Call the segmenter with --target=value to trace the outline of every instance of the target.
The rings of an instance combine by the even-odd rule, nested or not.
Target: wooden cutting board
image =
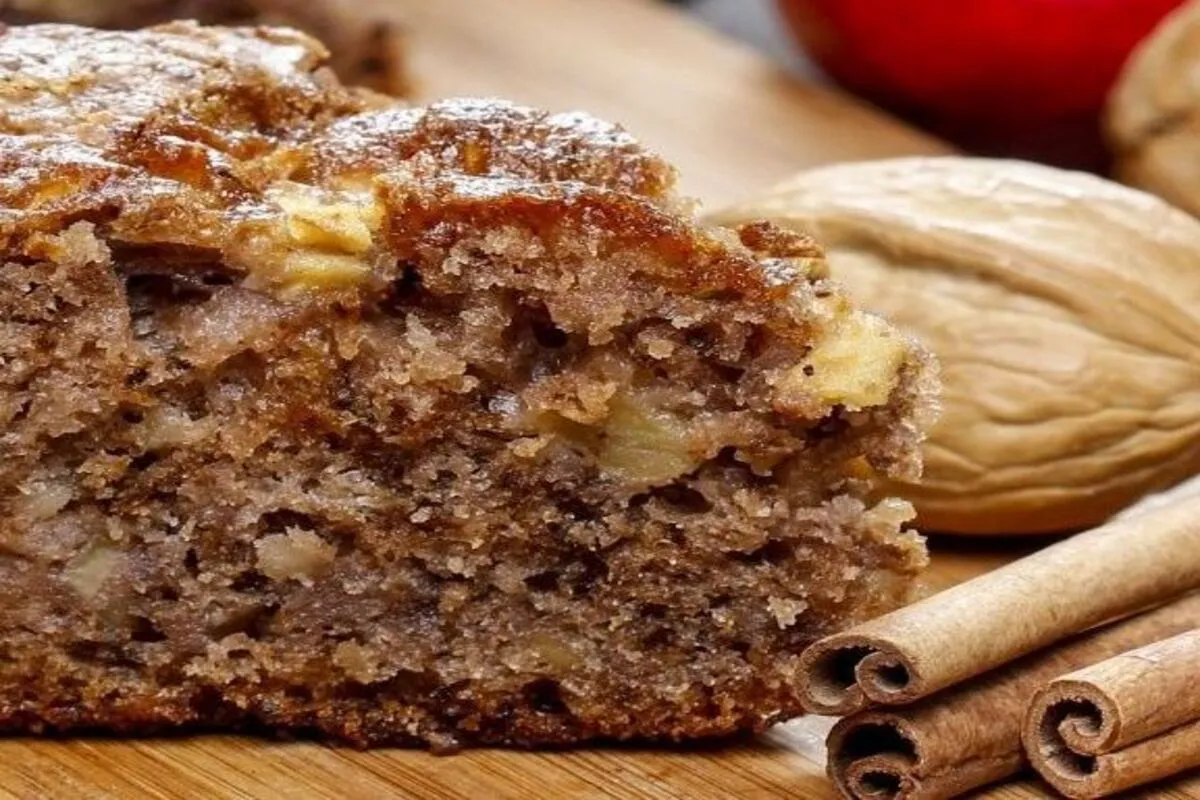
[[[904,154],[948,152],[947,147],[838,94],[798,82],[748,49],[702,27],[671,8],[641,0],[349,0],[370,13],[393,14],[410,25],[414,67],[423,97],[496,95],[557,110],[584,109],[622,124],[681,168],[683,190],[711,207],[734,201],[804,167],[824,163]],[[64,740],[0,739],[0,798],[83,800],[118,798],[480,798],[621,798],[651,800],[830,798],[836,796],[823,776],[823,738],[830,722],[811,718],[781,726],[760,739],[687,748],[596,748],[557,753],[470,751],[451,758],[404,750],[353,751],[307,742],[281,743],[226,735],[133,741],[96,738]],[[934,587],[947,586],[1031,551],[1031,543],[937,542],[929,579]],[[991,789],[979,797],[1022,799],[1049,796],[1031,780]],[[1150,792],[1147,797],[1200,798],[1199,778]]]

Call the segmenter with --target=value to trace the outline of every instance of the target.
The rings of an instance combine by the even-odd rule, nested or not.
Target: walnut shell
[[[802,173],[758,198],[711,216],[721,224],[764,218],[811,233],[826,245],[832,272],[867,309],[878,311],[926,342],[942,362],[943,414],[925,447],[925,479],[920,486],[905,487],[927,530],[966,533],[1025,533],[1061,531],[1095,524],[1142,496],[1193,474],[1200,465],[1200,222],[1152,196],[1096,177],[1022,162],[942,157],[894,159],[826,167]]]
[[[1200,217],[1200,4],[1199,0],[1184,5],[1169,14],[1129,57],[1109,98],[1105,119],[1106,134],[1114,155],[1114,175],[1121,181],[1150,191]]]

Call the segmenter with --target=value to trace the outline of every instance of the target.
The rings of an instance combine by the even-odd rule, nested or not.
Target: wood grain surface
[[[797,82],[754,53],[668,8],[642,0],[362,0],[363,6],[387,7],[410,25],[414,65],[422,96],[497,95],[557,110],[580,108],[621,123],[681,168],[683,190],[711,206],[731,202],[808,165],[891,155],[946,152],[948,148],[835,93]],[[63,740],[0,738],[0,798],[61,800],[127,798],[481,798],[626,798],[630,800],[818,799],[836,796],[823,776],[823,738],[831,722],[815,717],[780,726],[761,738],[696,747],[664,749],[596,748],[562,752],[470,751],[450,758],[403,750],[356,751],[309,742],[275,742],[221,735],[135,740],[95,738]],[[929,587],[940,588],[1005,563],[1038,545],[1027,540],[1012,543],[936,542]],[[1030,779],[992,789],[976,796],[1017,800],[1050,796]],[[1200,778],[1153,790],[1144,797],[1200,798]]]
[[[712,207],[737,200],[803,167],[825,163],[903,154],[948,152],[948,146],[890,119],[845,96],[799,81],[746,47],[663,4],[640,0],[362,0],[363,7],[388,8],[409,22],[417,90],[423,98],[451,96],[497,96],[558,111],[581,109],[621,124],[679,168],[682,191]]]

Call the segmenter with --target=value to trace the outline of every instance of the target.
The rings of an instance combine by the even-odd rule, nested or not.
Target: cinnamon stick
[[[867,800],[935,800],[951,797],[1017,773],[1026,763],[1022,747],[1022,725],[1031,700],[1038,690],[1057,677],[1096,663],[1118,654],[1193,628],[1200,622],[1200,595],[1195,593],[1170,604],[1087,633],[1055,647],[1030,655],[988,674],[905,707],[868,710],[843,719],[831,731],[827,739],[829,777],[845,796]]]
[[[1023,739],[1027,756],[1040,775],[1058,791],[1071,798],[1098,798],[1200,766],[1200,629],[1193,630],[1140,648],[1056,679],[1036,694],[1025,719]]]
[[[871,702],[888,705],[906,704],[967,680],[1080,631],[1154,605],[1200,587],[1200,497],[1191,497],[1169,506],[1119,520],[1062,541],[1025,558],[869,622],[817,642],[802,654],[799,691],[808,712],[843,716],[857,711]]]

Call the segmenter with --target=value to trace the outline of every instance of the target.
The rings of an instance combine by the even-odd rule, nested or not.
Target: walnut
[[[1114,153],[1114,172],[1119,180],[1155,193],[1195,215],[1200,215],[1200,2],[1188,2],[1164,18],[1157,27],[1131,54],[1109,97],[1105,118],[1106,135]]]
[[[827,248],[833,279],[846,285],[859,302],[925,342],[942,363],[943,413],[925,448],[925,480],[896,488],[916,502],[920,524],[929,530],[968,533],[1011,533],[1059,531],[1095,524],[1150,492],[1162,489],[1200,470],[1200,228],[1200,222],[1151,196],[1090,175],[1017,162],[947,157],[895,159],[835,166],[804,172],[756,199],[713,216],[728,225],[762,217],[816,235]],[[834,327],[808,358],[808,382],[802,369],[786,375],[783,391],[813,392],[854,405],[881,399],[896,362],[884,327]]]

